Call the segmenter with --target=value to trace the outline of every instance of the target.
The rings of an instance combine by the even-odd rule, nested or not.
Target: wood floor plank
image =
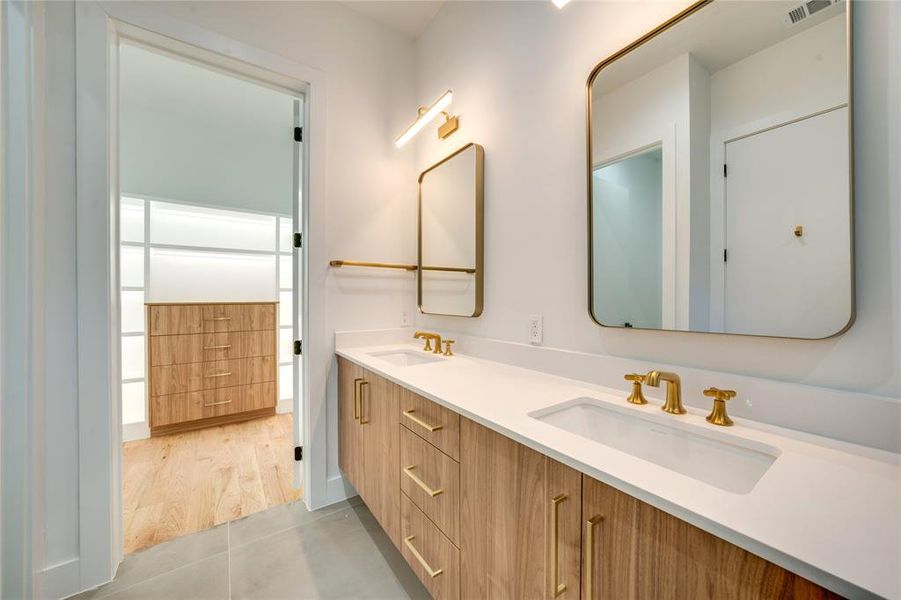
[[[190,533],[202,530],[280,504],[300,499],[302,491],[292,488],[293,455],[293,416],[282,414],[256,420],[123,443],[123,523],[125,552],[130,553]]]

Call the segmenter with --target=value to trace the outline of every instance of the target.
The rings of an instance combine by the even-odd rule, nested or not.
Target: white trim
[[[146,421],[139,422],[127,423],[122,424],[122,442],[135,441],[135,440],[146,439],[150,437],[150,430]]]
[[[87,589],[111,580],[122,555],[120,498],[121,428],[119,415],[118,356],[112,357],[118,344],[118,326],[111,331],[110,324],[118,321],[118,275],[112,271],[116,244],[114,208],[118,203],[114,101],[109,92],[116,89],[115,59],[119,33],[138,41],[172,49],[185,56],[198,57],[233,71],[304,95],[304,122],[306,137],[303,220],[306,246],[303,256],[303,290],[309,299],[303,321],[306,357],[303,363],[302,426],[307,449],[304,465],[304,502],[312,509],[328,504],[326,392],[326,381],[331,361],[331,342],[325,331],[327,303],[325,285],[328,259],[325,186],[326,80],[321,71],[156,12],[152,6],[116,2],[102,4],[85,1],[76,6],[76,78],[77,164],[79,427],[80,588]],[[307,282],[318,282],[314,290]]]
[[[72,589],[78,589],[79,585],[80,567],[80,562],[79,558],[72,558],[62,562],[46,567],[40,573],[42,584],[42,593],[44,598],[65,598],[70,594]]]

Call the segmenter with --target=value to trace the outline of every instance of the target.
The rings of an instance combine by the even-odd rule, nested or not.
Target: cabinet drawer
[[[267,356],[166,366],[151,366],[150,397],[179,393],[237,386],[276,381],[276,361],[274,356]]]
[[[460,418],[458,414],[441,406],[402,387],[400,403],[400,422],[410,430],[455,460],[459,459]]]
[[[234,359],[249,357],[274,356],[276,352],[275,330],[268,331],[254,331],[172,335],[162,336],[150,336],[150,348],[151,366],[169,365]]]
[[[276,306],[273,302],[265,304],[214,304],[192,305],[150,305],[148,313],[150,335],[166,335],[242,331],[274,330],[276,326]]]
[[[401,553],[434,599],[458,599],[460,595],[460,560],[459,551],[441,531],[425,515],[409,498],[402,494],[401,503]]]
[[[277,386],[275,382],[256,384],[152,397],[150,427],[158,427],[207,418],[234,414],[276,406]]]
[[[458,463],[405,428],[401,428],[401,489],[439,528],[454,544],[458,544],[459,536],[459,511],[460,493],[459,482],[460,476]]]

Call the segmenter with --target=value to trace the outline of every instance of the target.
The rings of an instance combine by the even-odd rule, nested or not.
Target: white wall
[[[320,234],[328,237],[332,257],[415,263],[415,175],[412,150],[397,151],[392,141],[414,115],[419,101],[414,92],[413,41],[337,3],[176,2],[141,4],[142,9],[185,21],[324,72],[326,80],[327,100],[326,161],[328,214]],[[51,60],[47,111],[58,116],[53,122],[54,143],[48,146],[48,162],[56,167],[46,224],[49,245],[64,277],[44,279],[48,296],[54,303],[47,313],[56,325],[52,342],[55,371],[47,375],[59,393],[47,395],[47,515],[46,550],[47,580],[54,589],[72,593],[71,582],[78,578],[78,472],[77,391],[71,378],[75,377],[75,293],[74,76],[74,15],[80,4],[48,3],[49,20],[46,41]],[[337,329],[379,328],[399,325],[401,312],[415,307],[415,290],[411,276],[346,270],[309,284],[328,288],[327,345],[333,347],[332,332]],[[336,412],[329,410],[330,472],[337,476]],[[332,381],[329,402],[334,407],[335,386]]]
[[[417,43],[419,97],[431,97],[447,87],[455,91],[453,110],[461,114],[461,130],[445,142],[422,136],[417,140],[419,166],[426,166],[467,140],[485,145],[486,181],[486,282],[484,314],[477,319],[420,316],[416,325],[526,343],[528,313],[543,312],[545,345],[657,361],[885,395],[897,399],[901,393],[901,257],[899,253],[898,181],[895,166],[900,162],[898,117],[899,43],[891,37],[901,16],[897,3],[855,3],[856,232],[858,311],[856,324],[841,337],[817,342],[672,332],[603,329],[592,323],[588,315],[584,84],[595,64],[679,10],[685,3],[644,3],[639,11],[634,4],[573,2],[560,11],[548,2],[466,3],[447,3]]]

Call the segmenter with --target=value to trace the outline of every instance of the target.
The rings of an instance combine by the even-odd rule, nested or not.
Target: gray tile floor
[[[355,498],[314,512],[308,512],[301,502],[275,507],[211,529],[182,537],[127,556],[119,568],[115,580],[101,587],[72,597],[81,600],[102,598],[106,600],[143,599],[177,600],[184,599],[385,599],[430,598],[426,591],[360,499]]]

